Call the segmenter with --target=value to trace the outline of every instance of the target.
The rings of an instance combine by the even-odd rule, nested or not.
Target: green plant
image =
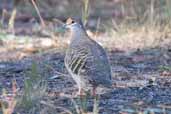
[[[166,11],[168,15],[168,22],[170,25],[171,20],[170,22],[171,16],[171,7],[170,9],[171,1],[170,0],[166,0]]]
[[[64,97],[65,97],[69,99],[70,101],[71,99],[72,104],[72,108],[69,110],[71,110],[70,113],[73,114],[99,114],[99,96],[97,96],[93,97],[93,111],[91,112],[88,111],[88,103],[90,99],[89,100],[90,96],[89,98],[90,95],[89,92],[86,92],[85,95],[81,96],[77,98],[73,98],[72,96],[66,94],[62,94],[59,96]],[[66,111],[64,112],[68,112],[70,111]],[[57,106],[56,108],[58,108]]]
[[[98,95],[94,97],[94,103],[93,110],[93,114],[99,114],[99,96]]]
[[[85,25],[86,25],[88,20],[90,7],[89,2],[89,0],[83,0],[83,4],[82,15],[82,21],[85,27]]]
[[[88,101],[87,97],[89,97],[87,95],[85,96],[80,97],[80,102],[81,112],[87,113],[87,99]]]
[[[4,28],[3,27],[3,23],[4,22],[0,21],[0,29]]]
[[[163,65],[159,66],[159,69],[162,71],[171,71],[171,66],[161,66]]]
[[[38,71],[37,64],[34,62],[33,61],[31,68],[31,70],[27,72],[27,77],[24,82],[24,87],[23,94],[20,104],[21,106],[27,109],[31,109],[38,105],[38,103],[39,105],[41,100],[45,95],[47,87],[47,83],[46,82],[41,76]]]
[[[0,32],[0,40],[4,40],[7,39],[7,34],[2,32]]]

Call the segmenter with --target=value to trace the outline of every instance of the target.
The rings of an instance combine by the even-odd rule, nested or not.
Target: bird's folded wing
[[[73,47],[68,49],[65,59],[66,68],[67,66],[72,72],[73,73],[80,76],[88,81],[92,83],[100,84],[104,82],[102,81],[110,80],[111,78],[111,71],[110,66],[108,62],[107,56],[103,48],[100,47],[100,48],[95,44],[96,45],[92,44],[94,45],[86,45],[79,47]]]

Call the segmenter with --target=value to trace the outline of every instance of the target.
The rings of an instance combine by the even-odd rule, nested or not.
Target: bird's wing
[[[107,54],[106,53],[104,49],[99,44],[92,40],[91,47],[91,52],[93,55],[94,60],[92,61],[94,62],[93,67],[97,69],[95,69],[93,70],[94,74],[96,71],[96,76],[95,73],[93,79],[99,81],[96,83],[103,84],[110,83],[111,79],[111,69]]]
[[[106,53],[102,47],[98,44],[95,42],[90,43],[84,44],[84,46],[80,45],[75,47],[70,48],[67,53],[65,58],[66,66],[71,69],[72,73],[82,76],[81,78],[84,78],[90,82],[90,83],[98,85],[99,84],[103,84],[110,83],[107,81],[111,80],[111,72],[109,63],[107,57]]]
[[[77,74],[75,75],[80,75],[80,74],[83,70],[83,68],[85,65],[88,59],[90,59],[89,55],[89,51],[88,48],[84,47],[80,47],[76,46],[74,47],[72,47],[68,49],[66,55],[65,59],[65,63],[66,67],[72,71],[72,73]]]

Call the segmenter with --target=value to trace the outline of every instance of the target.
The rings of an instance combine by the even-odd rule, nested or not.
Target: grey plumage
[[[71,33],[71,40],[70,45],[66,53],[65,60],[65,65],[69,73],[76,82],[79,88],[79,92],[82,90],[80,89],[87,90],[88,90],[95,87],[102,86],[107,87],[111,87],[112,84],[111,79],[111,70],[107,55],[105,51],[100,45],[90,38],[89,37],[82,26],[78,23],[69,23],[69,24],[65,26],[70,29]]]

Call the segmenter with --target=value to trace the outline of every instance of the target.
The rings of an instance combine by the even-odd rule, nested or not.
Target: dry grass
[[[0,107],[2,110],[2,114],[13,114],[15,108],[17,103],[16,96],[17,98],[17,90],[16,83],[17,82],[13,81],[12,86],[12,93],[10,94],[11,93],[6,93],[8,92],[4,89],[1,96],[0,103]]]
[[[96,40],[105,45],[108,48],[113,48],[111,47],[122,49],[135,49],[140,48],[140,49],[157,47],[161,46],[162,47],[168,46],[170,42],[170,20],[171,14],[169,4],[171,4],[169,0],[164,1],[162,0],[150,0],[152,1],[146,0],[143,1],[139,0],[134,0],[130,1],[124,0],[119,0],[111,2],[103,1],[99,2],[96,0],[91,1],[87,0],[83,1],[77,1],[75,0],[71,3],[65,0],[61,2],[57,1],[50,1],[38,1],[39,8],[40,12],[44,12],[46,14],[50,15],[52,14],[47,12],[51,12],[54,13],[54,11],[58,11],[56,15],[63,13],[62,15],[73,16],[72,13],[77,12],[73,10],[81,9],[81,13],[76,13],[77,17],[82,13],[82,19],[84,23],[91,22],[91,16],[97,17],[103,25],[104,21],[105,15],[108,17],[107,20],[110,23],[105,27],[106,33],[102,33],[99,37],[98,35]],[[62,41],[57,36],[56,39],[49,38],[51,43],[47,48],[56,46],[61,45]],[[33,6],[30,6],[28,3],[18,8],[22,13],[27,11],[32,13]],[[49,7],[49,4],[57,4],[61,7]],[[59,39],[58,44],[54,44],[54,40]],[[99,20],[97,23],[98,28],[104,28],[103,26],[99,26]],[[71,15],[68,15],[67,11],[68,9]],[[60,8],[63,10],[56,9],[54,8]],[[102,12],[106,12],[104,16]],[[32,44],[35,42],[30,42],[28,43]],[[115,8],[111,8],[112,5]],[[119,15],[115,15],[116,12]],[[43,47],[44,45],[39,46]],[[50,10],[53,9],[53,11]]]
[[[104,40],[106,41],[106,46],[110,46],[107,48],[116,48],[122,50],[128,50],[126,51],[137,49],[146,49],[158,47],[163,47],[167,48],[171,45],[169,45],[171,42],[171,28],[168,26],[163,26],[163,27],[159,25],[150,26],[146,24],[147,25],[132,26],[124,25],[120,25],[117,27],[117,31],[114,29],[113,28],[109,29],[107,36]]]

